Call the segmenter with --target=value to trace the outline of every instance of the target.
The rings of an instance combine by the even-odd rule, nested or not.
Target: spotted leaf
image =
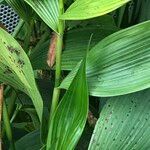
[[[41,97],[38,91],[35,83],[34,74],[29,60],[26,54],[22,48],[16,40],[9,34],[4,30],[1,27],[0,30],[0,81],[6,84],[8,84],[24,92],[30,96],[36,109],[40,119],[41,119],[42,114],[42,110],[43,104]]]

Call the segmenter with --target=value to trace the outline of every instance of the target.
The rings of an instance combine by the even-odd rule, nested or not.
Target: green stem
[[[9,116],[11,117],[14,110],[15,104],[17,97],[17,95],[15,91],[13,89],[12,92],[9,98],[8,112]]]
[[[3,101],[3,88],[4,88],[2,84],[0,84],[0,150],[2,149],[2,127],[1,129],[2,125],[2,115]]]
[[[27,52],[29,52],[30,41],[32,33],[32,32],[34,25],[34,21],[32,20],[28,25],[26,22],[27,31],[24,41],[24,45],[23,49]]]
[[[58,31],[57,38],[56,53],[56,64],[55,79],[55,87],[53,93],[52,102],[50,116],[50,120],[52,116],[57,107],[59,99],[60,93],[60,89],[58,88],[60,84],[61,78],[61,58],[63,43],[64,26],[64,22],[63,20],[59,20]],[[63,0],[59,0],[59,7],[60,15],[64,13],[64,4]]]
[[[6,132],[7,137],[10,143],[10,148],[11,150],[15,150],[15,146],[13,138],[12,133],[10,122],[8,113],[5,101],[3,101],[3,119],[4,125]]]
[[[13,114],[13,115],[10,120],[10,123],[12,123],[21,109],[22,107],[22,105],[20,104],[18,104],[14,113]]]
[[[11,94],[8,98],[7,100],[9,101],[8,110],[7,108],[8,116],[11,117],[14,110],[16,100],[17,96],[16,92],[13,90],[12,89]],[[9,91],[10,93],[9,89],[10,91],[10,87],[8,85],[4,92],[4,95],[6,95]],[[3,128],[2,131],[2,138],[4,136],[5,132],[5,128]],[[11,122],[11,121],[10,120],[10,122]]]

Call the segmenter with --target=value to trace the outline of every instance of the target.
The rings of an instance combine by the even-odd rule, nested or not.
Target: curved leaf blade
[[[110,12],[120,7],[126,3],[130,1],[130,0],[99,0],[76,0],[67,10],[61,17],[60,15],[60,19],[69,20],[81,20],[88,19],[96,17],[101,16]]]
[[[43,0],[45,1],[37,0],[23,0],[28,3],[41,18],[50,28],[56,32],[59,32],[57,31],[58,29],[58,24],[59,20],[58,19],[59,13],[58,4],[58,0]]]
[[[42,115],[43,103],[35,82],[33,70],[31,66],[31,64],[28,57],[22,48],[16,40],[9,34],[1,28],[0,29],[0,52],[1,50],[0,57],[0,81],[6,84],[8,84],[14,87],[15,88],[20,90],[24,92],[30,96],[36,109],[38,115],[41,121]]]
[[[33,15],[33,12],[30,6],[29,6],[22,0],[5,0],[18,14],[22,19],[28,22],[28,21],[32,19]]]
[[[39,150],[42,146],[42,144],[40,138],[40,132],[39,130],[35,130],[35,131],[29,133],[24,136],[17,141],[16,140],[15,146],[16,150],[20,150],[20,149],[24,150],[28,150],[26,149],[31,150]]]
[[[144,150],[149,149],[150,145],[149,139],[150,135],[150,112],[149,110],[150,106],[149,90],[144,91],[128,95],[118,97],[110,98],[107,100],[106,104],[102,110],[100,114],[100,118],[99,118],[94,130],[92,138],[89,146],[89,150],[102,149],[100,150],[113,149],[129,150],[133,149],[140,150]]]
[[[95,96],[103,96],[101,97],[121,95],[138,91],[145,89],[150,87],[150,48],[150,21],[146,22],[142,23],[115,33],[109,36],[97,44],[89,53],[87,60],[87,75],[90,95]],[[64,81],[61,85],[62,88],[68,88],[74,75],[76,74],[74,70]]]
[[[88,109],[88,93],[86,80],[85,67],[85,59],[80,66],[76,76],[75,77],[71,85],[62,99],[53,117],[50,125],[49,132],[47,140],[47,150],[52,149],[62,150],[63,149],[67,150],[68,149],[73,149],[77,143],[81,135],[85,125],[87,117]]]

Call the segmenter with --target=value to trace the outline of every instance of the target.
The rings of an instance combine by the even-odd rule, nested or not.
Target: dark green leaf
[[[40,150],[40,149],[42,146],[40,139],[40,133],[37,129],[36,131],[34,131],[26,135],[20,139],[15,143],[16,149],[17,150],[21,150],[19,149],[24,150]]]
[[[91,27],[88,27],[76,29],[69,31],[65,34],[64,47],[65,47],[62,56],[62,70],[70,70],[74,68],[78,62],[82,59],[86,52],[87,47],[91,34],[93,34],[90,46],[91,47],[95,46],[97,43],[105,37],[118,30],[116,27],[112,26],[111,27],[110,29],[106,29],[106,28],[99,24],[97,25],[99,26],[98,28],[91,24]],[[49,68],[47,64],[47,55],[49,47],[50,41],[51,40],[46,41],[46,42],[39,46],[38,50],[37,48],[32,54],[31,52],[30,58],[32,65],[34,69],[49,69]]]

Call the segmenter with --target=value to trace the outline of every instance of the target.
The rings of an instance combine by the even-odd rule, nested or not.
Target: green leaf
[[[16,149],[17,150],[21,150],[19,149],[24,150],[40,150],[40,149],[42,146],[40,139],[40,134],[39,130],[35,130],[37,131],[34,131],[28,134],[21,138],[15,143]]]
[[[87,71],[86,69],[87,75],[90,95],[95,96],[110,96],[121,95],[138,91],[142,90],[150,87],[150,30],[150,21],[148,21],[137,25],[115,33],[109,36],[97,44],[89,53],[87,60]],[[75,74],[74,70],[64,81],[61,85],[61,88],[68,88]]]
[[[51,121],[47,141],[47,150],[51,149],[56,150],[62,150],[62,149],[66,150],[70,150],[74,148],[78,141],[83,131],[86,122],[88,110],[88,93],[86,80],[85,69],[85,59],[80,66],[76,76],[75,77],[72,83],[64,96],[55,112],[55,113]]]
[[[30,6],[29,6],[22,0],[5,0],[18,14],[23,20],[27,21],[31,20],[33,16],[33,12]]]
[[[145,90],[145,91],[123,96],[111,98],[108,99],[107,102],[102,110],[102,111],[95,127],[91,141],[89,146],[89,150],[101,149],[102,150],[110,149],[115,150],[113,149],[120,150],[118,149],[125,150],[129,150],[133,149],[138,150],[145,150],[149,149],[150,145],[149,139],[150,133],[150,110],[149,112],[150,104],[150,92],[149,90]]]
[[[92,18],[96,17],[101,16],[110,12],[120,7],[126,3],[130,1],[131,0],[76,0],[67,10],[60,18],[66,20],[80,20]]]
[[[1,28],[0,29],[0,52],[1,50],[0,57],[0,81],[6,84],[8,84],[14,87],[15,88],[20,90],[24,92],[31,97],[33,103],[36,109],[38,115],[41,121],[43,105],[42,99],[36,86],[33,70],[31,66],[30,62],[26,54],[17,41],[9,34]]]
[[[39,0],[23,0],[28,3],[41,18],[50,28],[56,32],[58,32],[58,28],[57,30],[58,24],[58,19],[59,13],[58,4],[58,0],[41,0],[43,1]]]
[[[116,27],[111,27],[111,29],[107,29],[103,27],[99,27],[99,28],[91,26],[92,27],[88,27],[76,29],[69,31],[65,34],[65,38],[64,45],[65,47],[62,56],[62,70],[70,70],[74,68],[79,61],[85,56],[87,47],[91,34],[93,34],[92,39],[90,46],[90,48],[96,45],[99,41],[105,37],[118,30]],[[47,55],[49,47],[50,41],[48,40],[39,46],[34,52],[34,49],[32,54],[31,52],[30,59],[31,63],[34,69],[49,69],[48,65],[47,64]]]
[[[24,108],[20,110],[23,111],[27,113],[28,113],[28,114],[31,118],[34,125],[35,129],[39,129],[40,125],[40,123],[38,119],[38,117],[34,108]]]

